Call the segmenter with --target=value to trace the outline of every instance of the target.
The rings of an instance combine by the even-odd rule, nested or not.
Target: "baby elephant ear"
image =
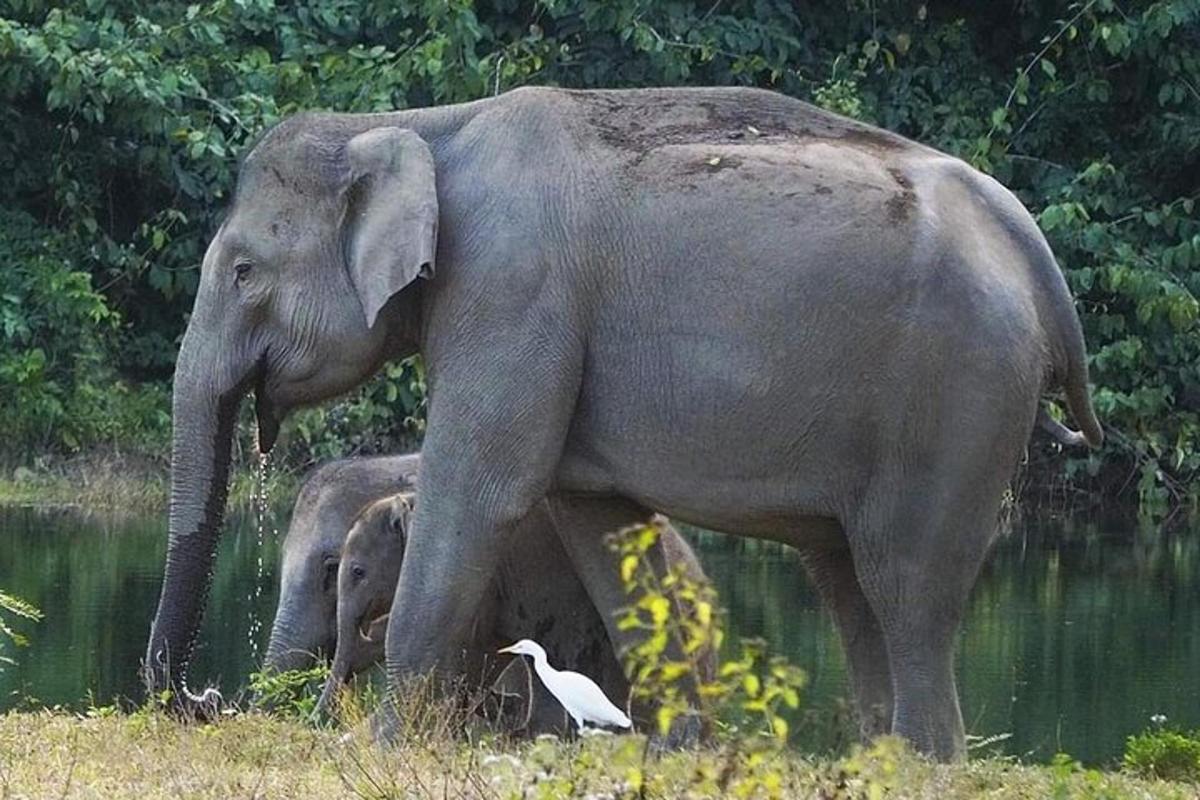
[[[414,509],[413,496],[404,494],[395,496],[392,502],[389,517],[389,527],[394,533],[402,538],[406,536]]]
[[[368,328],[373,326],[379,312],[391,297],[419,277],[428,278],[433,275],[437,241],[438,205],[433,157],[425,141],[412,130],[384,126],[351,138],[346,148],[349,173],[344,190],[346,202],[344,219],[343,246],[350,277],[360,299]]]

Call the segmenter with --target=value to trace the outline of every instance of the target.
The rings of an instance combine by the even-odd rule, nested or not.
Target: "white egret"
[[[607,698],[603,691],[593,680],[577,672],[556,669],[549,664],[545,651],[538,643],[529,639],[523,639],[497,652],[529,656],[533,658],[535,672],[548,691],[555,697],[575,722],[578,732],[583,733],[585,721],[594,725],[630,728],[632,724],[629,718]]]

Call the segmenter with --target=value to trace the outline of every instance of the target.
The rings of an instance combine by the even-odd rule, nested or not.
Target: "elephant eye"
[[[234,263],[235,281],[239,284],[243,283],[247,278],[252,268],[252,263],[246,260],[239,260]]]
[[[360,580],[365,577],[365,569],[360,565],[355,564],[352,568],[352,574],[354,578]]]

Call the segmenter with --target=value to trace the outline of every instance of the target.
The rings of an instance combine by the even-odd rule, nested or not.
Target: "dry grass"
[[[48,460],[35,467],[0,467],[0,505],[48,507],[135,514],[154,513],[166,511],[169,491],[169,465],[165,462],[110,453],[95,453],[74,458]],[[257,489],[258,475],[250,466],[240,465],[231,472],[230,501],[233,506],[249,506]],[[291,470],[276,468],[269,473],[268,497],[292,496],[299,478]]]
[[[138,511],[165,508],[167,495],[167,472],[164,466],[145,460],[108,453],[65,459],[48,460],[34,468],[22,467],[0,470],[0,504],[29,506],[78,508],[84,510],[111,510]]]
[[[727,793],[719,785],[728,755],[709,750],[674,753],[659,759],[648,758],[641,737],[592,737],[574,743],[551,740],[507,744],[492,738],[423,738],[391,749],[367,745],[360,732],[348,738],[339,732],[314,730],[295,722],[250,713],[224,719],[213,726],[186,726],[152,713],[81,718],[59,713],[11,713],[0,718],[0,798],[130,798],[414,798],[635,797],[640,774],[647,797],[718,797]],[[793,754],[758,767],[776,775],[780,796],[830,798],[1056,798],[1196,798],[1200,791],[1196,786],[1147,781],[1116,773],[1090,773],[1068,767],[1032,767],[991,759],[950,767],[932,765],[890,743],[839,761],[812,761]]]

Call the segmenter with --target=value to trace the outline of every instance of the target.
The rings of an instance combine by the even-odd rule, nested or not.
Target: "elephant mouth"
[[[255,408],[257,424],[257,436],[259,453],[266,454],[271,450],[275,443],[280,429],[281,415],[269,397],[266,387],[266,372],[263,368],[255,386]]]
[[[361,617],[358,627],[358,632],[361,638],[367,642],[377,643],[383,640],[390,614],[390,609],[385,609],[381,611],[373,611]]]

